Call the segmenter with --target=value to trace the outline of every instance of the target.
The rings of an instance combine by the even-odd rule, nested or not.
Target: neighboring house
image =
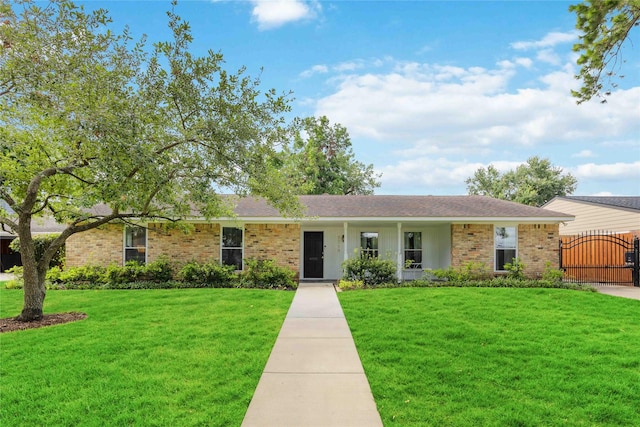
[[[151,262],[164,255],[177,264],[193,260],[222,262],[243,269],[243,258],[274,259],[279,265],[289,267],[297,273],[301,280],[336,280],[342,276],[342,261],[362,253],[394,260],[399,268],[399,277],[406,271],[458,267],[470,262],[484,263],[492,272],[504,272],[504,264],[517,257],[527,265],[526,273],[531,276],[541,275],[547,261],[556,262],[559,236],[559,224],[574,219],[571,215],[482,196],[349,196],[316,195],[300,197],[301,203],[306,206],[306,217],[298,220],[285,218],[261,199],[249,198],[236,199],[235,218],[226,218],[209,221],[195,217],[190,220],[194,228],[189,234],[160,222],[142,222],[137,226],[113,224],[71,236],[66,243],[66,266],[77,266],[88,264],[121,264],[129,260]]]
[[[3,272],[12,267],[22,265],[20,253],[12,251],[9,245],[17,236],[7,227],[3,225],[0,229],[0,272]],[[61,233],[65,227],[55,222],[52,218],[47,219],[34,219],[32,222],[32,235],[39,235],[55,233]]]
[[[640,236],[640,197],[596,196],[558,196],[545,204],[543,208],[576,216],[574,221],[560,224],[560,235],[576,235],[587,232],[601,231],[619,233],[633,233]]]

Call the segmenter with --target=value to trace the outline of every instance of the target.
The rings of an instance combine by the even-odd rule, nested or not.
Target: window
[[[243,270],[243,229],[239,228],[223,227],[222,232],[221,258],[222,264],[235,266],[236,270]]]
[[[124,258],[124,262],[135,261],[141,264],[146,264],[147,229],[139,226],[126,226],[125,229]]]
[[[507,263],[511,263],[517,256],[517,238],[516,227],[500,227],[496,226],[494,230],[495,262],[495,271],[504,271],[504,265]]]
[[[405,268],[422,268],[422,249],[421,232],[404,232],[404,264]]]
[[[361,253],[363,257],[378,257],[378,232],[361,232]]]

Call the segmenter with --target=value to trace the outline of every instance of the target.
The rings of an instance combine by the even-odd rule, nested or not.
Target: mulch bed
[[[15,318],[6,318],[0,319],[0,333],[22,330],[38,328],[72,322],[82,320],[87,318],[87,314],[78,312],[69,312],[67,313],[45,314],[42,319],[36,321],[28,322],[17,321]]]

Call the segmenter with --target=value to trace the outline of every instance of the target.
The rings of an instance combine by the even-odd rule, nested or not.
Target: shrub
[[[178,273],[179,280],[194,285],[193,287],[212,287],[225,288],[232,287],[235,281],[234,266],[222,265],[216,262],[212,262],[201,264],[195,261],[191,261],[183,266]]]
[[[362,281],[357,280],[353,281],[341,280],[338,283],[338,287],[342,290],[349,290],[362,289],[364,286],[364,282]]]
[[[278,266],[273,260],[244,259],[246,270],[240,274],[239,286],[248,288],[283,289],[296,289],[297,285],[294,279],[296,274],[290,269]]]
[[[553,268],[551,262],[547,261],[545,264],[545,268],[542,275],[542,280],[552,282],[558,282],[562,281],[564,275],[563,271],[559,269]]]
[[[457,268],[450,267],[446,269],[433,270],[431,273],[435,278],[454,282],[460,282],[472,280],[485,280],[491,278],[491,273],[485,264],[478,262],[468,262]]]
[[[36,260],[40,260],[42,257],[46,249],[59,235],[54,233],[50,234],[37,235],[32,237],[34,242],[35,250],[35,256]],[[65,245],[62,246],[54,255],[51,260],[49,265],[61,267],[64,265],[65,257]],[[18,237],[10,243],[9,247],[16,252],[20,252],[20,241]]]
[[[524,268],[525,270],[526,266],[519,258],[514,258],[511,263],[504,263],[504,268],[507,272],[507,276],[511,278],[518,279],[525,279]]]
[[[363,255],[358,257],[350,258],[344,261],[342,265],[344,272],[343,279],[347,281],[361,281],[366,286],[376,286],[385,283],[390,283],[397,282],[396,274],[397,270],[394,262],[390,260],[386,260],[366,255]]]
[[[12,274],[14,277],[14,279],[7,281],[5,285],[6,289],[22,289],[24,284],[23,279],[23,267],[19,266],[15,266],[10,268],[5,272]]]
[[[70,268],[60,272],[60,274],[54,276],[59,283],[69,284],[70,283],[78,285],[79,284],[103,284],[107,282],[106,270],[108,269],[101,266],[89,265],[71,268]]]

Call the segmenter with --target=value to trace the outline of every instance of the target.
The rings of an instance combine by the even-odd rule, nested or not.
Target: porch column
[[[402,229],[402,223],[398,222],[397,225],[397,278],[399,282],[402,281],[402,276],[404,267],[403,262],[402,246],[403,242]]]
[[[348,251],[348,223],[344,221],[343,226],[343,260],[345,261],[347,260],[349,256]]]

